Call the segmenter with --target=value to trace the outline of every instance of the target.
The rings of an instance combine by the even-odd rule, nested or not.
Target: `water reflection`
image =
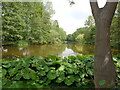
[[[3,51],[2,52],[2,58],[8,59],[11,58],[13,59],[15,57],[19,57],[17,56],[22,57],[37,56],[41,56],[45,57],[49,55],[57,55],[61,53],[65,50],[66,46],[65,44],[63,45],[59,44],[55,44],[53,45],[30,45],[26,47],[15,47],[11,46],[10,48],[10,46],[4,47]],[[4,52],[5,49],[7,49],[7,52]]]
[[[17,47],[11,46],[11,47],[9,46],[3,47],[2,54],[2,58],[8,59],[12,59],[19,56],[19,57],[23,57],[36,56],[41,56],[45,57],[49,55],[56,55],[66,57],[71,55],[75,55],[74,56],[78,54],[86,54],[84,55],[89,54],[94,54],[94,46],[85,45],[73,44],[55,44],[51,45],[29,45],[26,47]],[[120,54],[120,50],[112,50],[114,55],[119,54]]]
[[[86,45],[74,44],[68,44],[68,48],[73,50],[75,52],[80,53],[84,55],[89,54],[94,54],[94,46],[90,45]]]
[[[72,49],[68,49],[66,46],[66,49],[60,54],[57,56],[65,57],[78,55],[79,53],[74,52]]]

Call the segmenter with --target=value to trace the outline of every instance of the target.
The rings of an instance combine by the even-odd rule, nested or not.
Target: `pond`
[[[19,47],[11,46],[3,46],[2,54],[2,58],[5,59],[13,59],[17,57],[22,57],[37,56],[41,56],[45,57],[49,55],[55,55],[65,57],[67,57],[71,55],[75,55],[74,56],[78,54],[88,55],[89,54],[94,54],[94,46],[87,45],[73,44],[53,44],[49,45],[31,45]],[[112,53],[115,54],[113,55],[120,54],[120,50],[112,49]]]

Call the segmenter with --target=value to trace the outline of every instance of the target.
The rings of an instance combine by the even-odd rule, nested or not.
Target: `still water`
[[[72,55],[83,54],[83,55],[94,54],[94,46],[87,45],[73,44],[54,44],[50,45],[31,45],[19,47],[11,46],[4,46],[2,52],[2,58],[5,59],[14,59],[16,57],[22,57],[37,56],[41,56],[45,57],[49,55],[55,55],[65,57]],[[120,50],[115,50],[116,49],[112,50],[112,51],[114,55],[119,54],[120,54]]]

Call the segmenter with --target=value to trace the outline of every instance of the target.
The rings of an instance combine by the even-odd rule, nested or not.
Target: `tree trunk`
[[[90,0],[90,3],[93,15],[95,19],[96,29],[96,36],[95,47],[95,51],[94,68],[94,78],[95,88],[105,88],[109,86],[111,87],[115,86],[115,80],[116,76],[115,67],[114,63],[112,59],[111,49],[110,42],[110,28],[112,20],[112,18],[114,14],[117,4],[117,2],[106,2],[106,4],[103,8],[99,8],[98,5],[97,0],[93,0],[97,2],[92,2],[92,0]]]

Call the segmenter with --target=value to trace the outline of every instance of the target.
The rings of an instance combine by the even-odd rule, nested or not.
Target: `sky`
[[[88,16],[92,15],[90,6],[89,1],[90,0],[74,0],[75,4],[71,6],[70,7],[69,0],[48,0],[52,2],[53,6],[53,10],[55,10],[55,13],[52,17],[53,20],[58,20],[59,26],[62,27],[67,34],[71,34],[77,30],[75,29],[81,28],[79,27],[84,27],[84,24],[88,17]],[[99,7],[102,7],[106,4],[104,3],[108,0],[98,0],[98,3]]]

